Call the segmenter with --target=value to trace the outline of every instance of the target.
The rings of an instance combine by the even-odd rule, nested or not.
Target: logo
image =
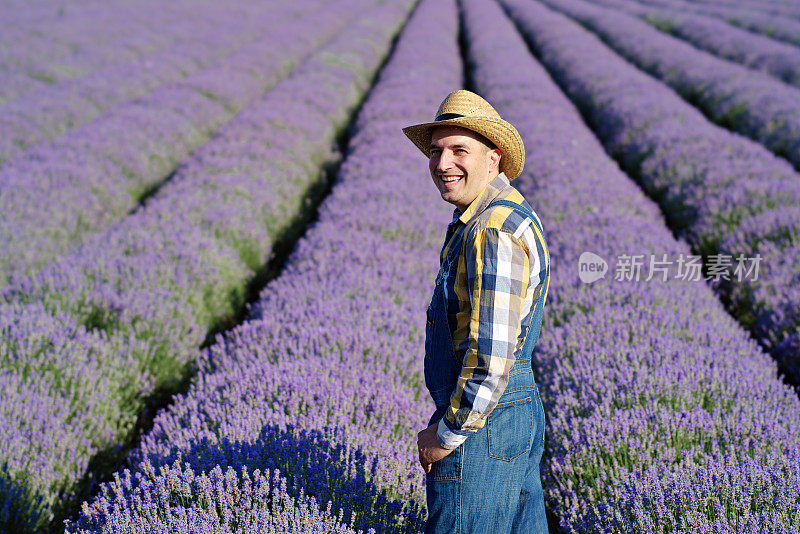
[[[578,261],[578,274],[581,281],[586,284],[592,283],[604,277],[608,270],[608,264],[604,259],[596,254],[587,251],[581,254]]]

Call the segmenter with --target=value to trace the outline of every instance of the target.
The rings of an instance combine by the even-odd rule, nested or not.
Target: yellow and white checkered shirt
[[[546,298],[549,281],[545,284],[549,255],[544,238],[530,219],[513,209],[501,205],[484,211],[493,200],[504,199],[526,206],[538,218],[520,192],[510,184],[503,173],[493,179],[463,213],[455,209],[453,221],[449,224],[441,259],[446,258],[450,246],[462,246],[456,269],[451,270],[446,285],[448,319],[456,357],[463,365],[445,415],[440,421],[437,433],[440,443],[447,448],[456,448],[472,433],[481,428],[506,388],[510,371],[523,344],[534,305],[544,290]]]

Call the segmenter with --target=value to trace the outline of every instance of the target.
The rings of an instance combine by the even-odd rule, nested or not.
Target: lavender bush
[[[696,3],[712,6],[735,8],[743,8],[754,11],[777,15],[785,17],[800,17],[800,10],[796,3],[765,0],[744,0],[740,1],[734,0],[700,0]]]
[[[36,100],[31,99],[32,94],[52,95],[54,85],[62,86],[62,96],[69,100],[70,90],[65,93],[63,87],[69,87],[73,93],[94,85],[105,89],[98,97],[108,98],[106,93],[124,88],[126,84],[145,82],[162,69],[152,69],[156,64],[171,58],[175,64],[176,54],[168,51],[178,43],[192,40],[201,55],[206,45],[197,39],[219,40],[232,32],[231,26],[237,23],[245,34],[253,32],[246,27],[254,18],[261,19],[263,7],[232,4],[225,11],[207,3],[189,3],[174,2],[154,13],[153,6],[109,6],[104,9],[81,9],[79,14],[54,24],[35,25],[24,29],[10,28],[0,38],[0,44],[6,60],[0,66],[4,82],[0,90],[0,105],[24,96],[29,105],[23,108],[5,106],[0,116],[13,112],[30,111]],[[102,70],[112,77],[116,74],[115,85],[102,81],[97,72]],[[78,83],[67,83],[89,75],[92,79]],[[144,78],[141,82],[132,76],[134,69],[139,69],[137,75]],[[52,98],[49,103],[62,106],[66,103]],[[184,48],[182,55],[191,58],[191,51]],[[210,17],[219,35],[214,35]],[[126,65],[124,71],[111,65]],[[14,53],[25,57],[15,58]],[[131,77],[119,77],[121,73]]]
[[[246,44],[273,31],[284,17],[289,20],[298,15],[285,7],[259,10],[224,7],[219,6],[220,13],[202,11],[173,25],[174,42],[142,58],[115,62],[88,75],[48,85],[38,90],[19,89],[25,94],[0,107],[0,136],[3,140],[0,146],[0,163],[21,154],[25,149],[68,132],[95,119],[113,107],[166,84],[186,77],[220,62]]]
[[[569,15],[596,32],[613,48],[629,60],[671,86],[688,101],[698,106],[716,122],[759,141],[775,153],[788,159],[796,166],[800,167],[800,89],[786,85],[771,77],[715,57],[708,53],[700,51],[676,38],[663,34],[649,25],[628,15],[579,0],[546,0],[547,4]]]
[[[784,243],[784,250],[777,250],[768,244],[772,239],[769,228],[752,222],[779,215],[784,224],[800,230],[800,219],[793,208],[800,203],[800,178],[786,162],[776,157],[759,145],[708,123],[702,115],[657,81],[642,73],[608,49],[592,35],[564,17],[536,4],[515,1],[509,8],[543,61],[582,110],[608,150],[662,207],[673,230],[692,245],[695,252],[704,256],[724,254],[730,257],[763,257],[759,279],[735,279],[732,266],[717,286],[732,313],[780,362],[782,370],[794,384],[800,382],[796,368],[800,359],[800,352],[795,348],[800,322],[790,306],[796,286],[795,275],[800,269],[795,242]],[[734,241],[741,225],[766,244],[762,246],[753,240]]]
[[[148,194],[173,172],[177,164],[209,139],[215,131],[249,103],[272,87],[309,52],[329,39],[346,21],[345,17],[334,18],[327,25],[325,16],[319,13],[292,21],[298,14],[319,6],[314,1],[273,11],[264,35],[219,63],[182,80],[163,86],[143,97],[116,108],[102,118],[50,143],[43,144],[0,169],[0,210],[7,216],[0,221],[0,282],[8,282],[12,276],[31,274],[48,261],[80,244],[87,235],[123,218]]]
[[[223,471],[218,465],[206,472],[195,473],[190,467],[178,461],[171,465],[139,472],[132,476],[126,471],[121,479],[118,475],[114,483],[120,491],[127,493],[135,504],[137,514],[132,514],[127,502],[120,500],[111,503],[111,507],[101,512],[84,507],[86,519],[70,532],[81,533],[99,532],[112,534],[122,531],[133,534],[175,534],[231,532],[246,534],[281,534],[290,533],[356,534],[353,530],[344,524],[346,518],[333,512],[330,505],[325,509],[320,509],[315,500],[304,495],[294,496],[289,491],[289,484],[279,471],[228,467]]]
[[[629,281],[612,276],[614,265],[604,279],[588,285],[578,278],[578,258],[587,250],[607,259],[623,253],[688,254],[688,247],[671,236],[656,206],[610,159],[569,101],[531,56],[527,47],[495,3],[483,0],[465,0],[464,27],[474,84],[520,132],[530,153],[518,185],[543,219],[552,257],[552,283],[543,332],[534,359],[548,421],[544,470],[547,501],[567,532],[792,532],[800,528],[797,512],[800,492],[800,398],[776,378],[775,364],[725,311],[709,286],[676,278]],[[531,2],[507,0],[503,4],[517,7],[545,24]],[[550,18],[550,31],[568,40]]]
[[[103,511],[102,518],[87,509],[87,516],[101,524],[86,521],[72,531],[78,533],[100,532],[109,533],[123,532],[136,533],[191,534],[203,532],[235,532],[245,534],[283,534],[289,532],[310,532],[328,534],[355,534],[354,530],[345,525],[343,514],[333,512],[330,505],[325,509],[320,509],[315,500],[304,495],[294,496],[288,491],[289,484],[279,471],[242,468],[238,470],[228,467],[223,471],[218,465],[207,472],[194,473],[191,468],[178,462],[172,465],[160,468],[158,472],[137,473],[135,479],[127,478],[118,481],[120,490],[129,493],[141,515],[132,517],[128,507],[115,502],[114,508]]]
[[[789,84],[800,85],[800,48],[776,41],[765,36],[755,34],[732,26],[720,20],[696,13],[690,14],[673,9],[648,7],[636,2],[627,0],[600,0],[601,4],[635,15],[659,29],[684,40],[701,49],[712,53],[719,57],[745,65],[749,68],[767,73]]]
[[[40,13],[42,5],[25,2],[23,6],[13,7],[8,2],[3,4],[0,16],[7,26],[0,39],[0,72],[11,72],[37,66],[50,61],[69,60],[75,55],[89,52],[95,46],[116,46],[116,43],[129,42],[132,51],[168,41],[159,41],[158,30],[166,30],[168,39],[168,29],[160,26],[160,22],[155,16],[153,1],[126,4],[109,2],[81,5],[57,15],[58,6],[46,6],[49,16]],[[175,2],[169,6],[163,6],[161,13],[164,23],[174,22],[178,17],[189,16],[190,3]],[[149,18],[150,27],[142,27],[142,23]],[[203,9],[206,5],[196,3],[196,7]],[[121,20],[127,20],[129,25],[120,24]]]
[[[681,0],[637,0],[641,3],[658,5],[714,17],[723,20],[732,25],[779,40],[796,45],[800,44],[800,22],[782,17],[778,17],[754,10],[738,7],[710,5]]]
[[[5,478],[27,489],[32,501],[41,496],[45,507],[39,522],[50,520],[49,510],[59,497],[70,492],[84,473],[91,457],[98,449],[113,447],[126,437],[151,388],[171,388],[171,381],[180,378],[182,367],[196,358],[199,345],[210,330],[236,314],[253,271],[247,262],[265,263],[278,236],[292,224],[310,185],[319,180],[320,169],[333,141],[365,91],[408,7],[402,5],[384,5],[368,10],[257,103],[251,105],[188,161],[145,207],[31,277],[19,280],[1,291],[7,313],[16,319],[15,306],[39,304],[59,325],[66,316],[79,334],[81,328],[103,333],[101,348],[84,357],[75,335],[55,336],[44,348],[41,360],[56,358],[68,367],[81,360],[105,380],[85,371],[76,376],[87,380],[69,400],[71,410],[94,404],[94,397],[113,414],[96,424],[109,426],[109,432],[83,432],[93,414],[78,422],[74,434],[89,442],[89,447],[78,447],[74,440],[44,441],[42,455],[57,457],[65,451],[72,455],[57,473],[45,471],[35,479],[17,459],[30,447],[0,448],[12,455]],[[22,317],[18,323],[11,319],[7,339],[21,339],[10,344],[3,361],[29,359],[24,349],[36,342],[38,333],[21,328],[30,321]],[[321,36],[324,26],[339,27],[365,5],[359,0],[341,1],[333,13],[320,13],[326,18],[310,17],[305,22]],[[17,441],[21,423],[12,415],[1,439]],[[44,368],[39,389],[47,393],[50,371]],[[61,425],[43,413],[42,427]],[[4,505],[7,495],[0,495],[0,510]],[[107,399],[111,390],[118,397]]]
[[[460,87],[461,73],[454,2],[423,0],[410,19],[356,120],[348,153],[331,194],[320,207],[319,219],[299,242],[281,275],[266,287],[247,321],[216,342],[204,355],[203,369],[190,391],[157,417],[153,428],[130,458],[130,469],[104,488],[68,532],[112,532],[130,518],[156,531],[170,521],[166,513],[153,514],[135,498],[145,490],[169,484],[165,470],[184,469],[173,485],[219,470],[249,471],[278,469],[289,482],[289,494],[311,496],[319,503],[333,502],[333,513],[343,514],[358,529],[376,528],[379,532],[416,532],[421,526],[422,471],[417,464],[413,438],[433,410],[421,377],[424,316],[443,232],[453,210],[435,195],[419,152],[401,136],[400,128],[414,121],[425,121],[447,91]],[[241,517],[269,502],[263,497],[245,502],[231,502],[236,493],[229,490],[210,499],[229,517]],[[190,490],[171,513],[186,514],[204,505],[202,492]]]
[[[36,24],[66,21],[71,21],[75,15],[79,15],[88,12],[93,12],[99,7],[110,5],[116,7],[113,2],[100,2],[96,0],[78,0],[72,4],[75,8],[68,11],[57,5],[33,4],[24,0],[9,0],[0,7],[0,14],[6,22],[15,24],[18,28],[26,29]],[[145,1],[140,5],[148,5]]]
[[[97,452],[101,443],[113,441],[120,424],[129,431],[132,421],[120,421],[123,415],[121,408],[133,400],[143,380],[130,371],[137,366],[132,356],[146,347],[136,340],[110,339],[102,332],[90,331],[77,324],[64,314],[51,315],[38,303],[24,305],[7,305],[0,308],[0,385],[3,395],[0,405],[0,451],[0,530],[11,532],[28,532],[45,523],[57,499],[70,500],[74,495],[72,486],[84,475],[87,460]]]
[[[748,218],[720,244],[720,252],[734,257],[745,252],[762,256],[764,264],[757,281],[741,284],[734,280],[719,280],[718,286],[736,317],[751,330],[755,338],[775,356],[782,370],[793,384],[800,384],[800,297],[800,206],[778,208]]]

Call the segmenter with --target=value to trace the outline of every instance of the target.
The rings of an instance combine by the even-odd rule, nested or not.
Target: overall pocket
[[[488,453],[490,457],[506,461],[511,461],[530,450],[533,435],[535,410],[531,396],[525,398],[497,404],[490,414],[487,421],[488,443],[489,449]]]

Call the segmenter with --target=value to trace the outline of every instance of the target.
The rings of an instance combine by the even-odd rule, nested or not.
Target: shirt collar
[[[497,198],[504,189],[510,185],[510,183],[505,174],[501,172],[485,186],[483,190],[464,211],[462,214],[456,207],[454,211],[453,223],[457,219],[466,224],[477,214],[480,214],[491,202]]]

